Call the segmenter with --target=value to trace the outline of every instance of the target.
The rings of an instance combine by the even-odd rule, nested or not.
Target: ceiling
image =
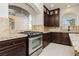
[[[79,6],[79,4],[77,3],[45,3],[44,5],[50,10],[52,10],[58,8],[62,9],[63,8],[67,8],[67,4],[68,5],[72,6],[70,7]],[[53,7],[50,6],[53,5]]]

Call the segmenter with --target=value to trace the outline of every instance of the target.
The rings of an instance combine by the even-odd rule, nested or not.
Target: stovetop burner
[[[26,34],[30,37],[41,35],[42,35],[42,32],[38,32],[30,31],[23,31],[25,32],[20,32],[20,34]]]

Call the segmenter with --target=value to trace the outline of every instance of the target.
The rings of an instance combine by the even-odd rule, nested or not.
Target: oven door
[[[29,54],[33,53],[35,51],[39,48],[42,47],[42,35],[38,36],[37,36],[29,38]]]

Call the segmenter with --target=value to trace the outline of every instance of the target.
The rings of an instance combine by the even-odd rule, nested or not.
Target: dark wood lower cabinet
[[[44,33],[43,36],[43,48],[45,48],[50,42],[50,37],[51,39],[50,34],[51,33]]]
[[[26,56],[27,55],[27,51],[26,47],[27,49],[26,41],[27,43],[27,38],[25,37],[21,38],[20,38],[8,40],[4,41],[0,41],[0,56]]]
[[[53,32],[49,33],[45,33],[43,36],[43,49],[45,47],[50,43],[58,43],[59,44],[71,46],[70,37],[69,38],[69,33],[65,33],[57,32]]]
[[[26,37],[21,37],[23,38],[9,39],[11,40],[0,41],[0,56],[27,56],[28,54],[28,38]],[[43,36],[43,48],[45,48],[48,44],[52,42],[55,43],[66,45],[67,45],[71,46],[70,37],[69,39],[69,34],[67,33],[53,32],[49,33],[51,32],[47,33],[44,33]]]
[[[69,33],[61,33],[57,32],[59,33],[54,32],[56,33],[51,33],[51,38],[52,38],[51,42],[57,43],[65,45],[67,45],[71,46],[70,37],[69,38]]]

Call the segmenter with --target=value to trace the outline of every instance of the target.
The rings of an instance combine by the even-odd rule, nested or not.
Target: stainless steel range
[[[35,56],[39,55],[42,51],[42,40],[43,42],[42,37],[42,33],[40,32],[35,32],[29,31],[20,32],[23,34],[27,34],[28,35],[29,43],[29,48],[28,46],[29,50],[29,53],[27,53],[31,56]]]

